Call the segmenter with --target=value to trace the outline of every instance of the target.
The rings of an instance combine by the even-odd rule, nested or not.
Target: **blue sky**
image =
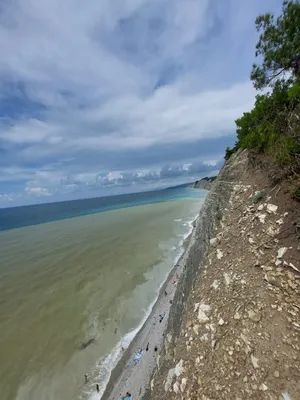
[[[280,0],[140,0],[6,0],[0,5],[0,207],[59,200],[89,197],[151,189],[194,180],[219,168],[222,162],[225,147],[235,142],[235,119],[252,107],[255,93],[249,78],[257,37],[254,22],[256,15],[269,11],[278,12],[281,6]]]

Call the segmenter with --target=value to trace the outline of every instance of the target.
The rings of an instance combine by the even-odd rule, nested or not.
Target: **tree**
[[[253,64],[251,75],[251,79],[254,83],[255,89],[262,89],[268,86],[273,86],[278,79],[291,83],[300,78],[300,4],[299,0],[290,1],[286,0],[283,3],[282,13],[276,20],[274,15],[269,13],[258,16],[255,22],[257,30],[260,34],[259,40],[256,46],[256,57],[261,57],[262,61],[261,65]]]

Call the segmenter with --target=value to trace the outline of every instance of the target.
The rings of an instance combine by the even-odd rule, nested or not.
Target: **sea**
[[[193,223],[199,212],[207,192],[197,189],[181,187],[141,193],[2,209],[0,212],[0,400],[85,400],[100,399],[114,368],[122,355],[122,349],[127,347],[148,317],[164,282],[183,252],[185,240],[192,231]],[[101,393],[96,393],[95,386],[98,382]],[[83,382],[85,373],[88,377],[88,383]]]

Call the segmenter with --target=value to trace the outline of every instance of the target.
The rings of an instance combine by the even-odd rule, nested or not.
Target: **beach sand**
[[[173,300],[180,277],[185,267],[190,250],[195,240],[195,226],[193,231],[185,242],[185,251],[170,273],[165,283],[162,287],[157,301],[153,307],[152,311],[145,323],[128,348],[114,370],[113,370],[108,384],[104,393],[101,398],[109,400],[118,400],[128,392],[130,392],[133,400],[141,399],[145,393],[150,387],[150,382],[153,371],[158,364],[164,341],[164,337],[168,324],[168,319]],[[135,355],[141,348],[144,352],[139,363],[135,365],[133,360]],[[162,322],[159,322],[159,315],[166,313]],[[146,349],[149,342],[149,348],[147,352]]]

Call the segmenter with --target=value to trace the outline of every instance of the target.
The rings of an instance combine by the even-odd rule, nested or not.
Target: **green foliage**
[[[268,154],[277,160],[280,164],[291,168],[294,172],[300,169],[300,4],[299,0],[291,1],[284,0],[282,14],[276,19],[272,14],[267,14],[257,17],[256,22],[257,29],[260,33],[256,54],[263,60],[260,66],[254,65],[251,75],[254,85],[258,89],[269,87],[269,92],[257,95],[254,107],[250,112],[245,112],[242,117],[236,120],[237,142],[235,148],[251,149]],[[224,159],[228,159],[234,150],[227,148]]]
[[[225,151],[225,155],[224,157],[226,161],[230,158],[233,153],[236,152],[237,148],[235,147],[231,148],[228,146]]]
[[[263,60],[261,65],[254,64],[252,69],[251,78],[254,82],[254,86],[259,90],[271,84],[278,78],[291,82],[297,77],[299,77],[300,69],[300,4],[298,0],[290,1],[283,1],[282,13],[277,19],[270,13],[258,16],[255,21],[257,30],[260,34],[259,40],[256,46],[256,56],[262,58]]]
[[[292,196],[295,200],[300,201],[300,186],[298,186],[294,191],[293,189]]]
[[[261,201],[265,198],[265,192],[263,191],[260,191],[256,192],[252,199],[252,201],[255,205],[256,204]]]

